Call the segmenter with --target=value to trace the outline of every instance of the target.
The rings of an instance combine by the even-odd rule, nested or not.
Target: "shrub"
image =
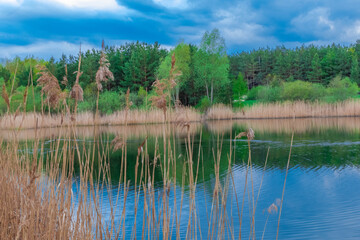
[[[119,94],[116,92],[108,91],[104,91],[106,92],[101,93],[99,99],[99,112],[103,114],[109,114],[113,113],[113,112],[121,109],[121,101]]]
[[[260,90],[265,87],[263,86],[256,86],[258,87],[254,87],[248,91],[247,100],[257,100],[257,97],[259,90]]]
[[[233,98],[234,100],[238,100],[244,95],[248,92],[248,88],[246,80],[244,78],[242,73],[239,73],[238,77],[237,78],[233,80],[232,90],[233,94]]]
[[[342,79],[340,78],[342,77],[338,76],[332,80],[330,81],[328,89],[327,88],[328,95],[332,96],[331,100],[336,101],[343,101],[357,95],[359,89],[356,83],[352,82],[348,77]]]
[[[78,103],[78,112],[85,112],[89,111],[94,112],[96,111],[96,102],[93,100],[85,100],[83,101]],[[100,109],[99,110],[100,112]]]
[[[210,99],[209,101],[208,97],[204,96],[200,101],[196,107],[198,109],[203,112],[205,112],[209,107],[210,109],[211,104]]]
[[[314,101],[324,99],[324,98],[326,95],[326,89],[323,85],[316,83],[314,84],[312,84],[311,92],[309,98],[310,101]]]
[[[311,83],[298,80],[295,80],[297,81],[284,83],[283,87],[282,98],[285,100],[289,100],[293,101],[300,100],[310,100],[312,97],[312,92],[313,88]]]
[[[260,89],[257,94],[257,99],[264,102],[273,102],[281,100],[281,97],[282,87],[273,87],[267,86]]]

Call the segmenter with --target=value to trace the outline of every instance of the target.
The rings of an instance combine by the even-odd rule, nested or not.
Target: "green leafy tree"
[[[175,97],[176,101],[179,101],[179,97],[180,89],[185,84],[188,82],[191,75],[190,68],[191,58],[190,53],[190,49],[189,45],[184,43],[181,43],[176,46],[174,50],[170,51],[166,57],[161,63],[158,70],[158,75],[159,79],[168,78],[171,66],[171,56],[175,53],[176,62],[175,63],[175,68],[182,73],[181,74],[181,75],[177,77],[177,80],[175,88]]]
[[[246,82],[242,73],[239,73],[237,78],[235,79],[234,79],[232,88],[233,94],[233,99],[235,100],[239,100],[241,97],[242,96],[246,94],[248,90],[247,82]]]
[[[215,29],[210,32],[205,32],[201,41],[200,48],[197,52],[194,59],[195,63],[195,68],[197,71],[197,82],[198,86],[205,86],[207,96],[211,103],[213,103],[214,97],[214,90],[228,85],[229,83],[228,74],[229,76],[229,61],[226,52],[225,43],[224,38],[221,37],[218,29]]]

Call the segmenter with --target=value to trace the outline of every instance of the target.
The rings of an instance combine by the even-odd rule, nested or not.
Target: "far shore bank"
[[[360,117],[360,100],[349,100],[349,101],[333,103],[316,103],[296,102],[257,104],[250,107],[245,107],[241,109],[236,109],[223,105],[215,105],[208,109],[205,113],[201,113],[193,108],[183,107],[171,110],[166,112],[166,122],[173,123],[191,123],[215,120],[241,120],[280,119],[322,118],[347,117]],[[58,114],[51,114],[30,113],[10,114],[0,117],[0,129],[20,129],[45,128],[74,125],[79,126],[108,125],[108,126],[150,124],[164,123],[164,112],[155,108],[147,111],[143,110],[139,110],[119,111],[109,115],[104,115],[96,118],[94,113],[88,112],[76,114],[75,120],[69,116]]]

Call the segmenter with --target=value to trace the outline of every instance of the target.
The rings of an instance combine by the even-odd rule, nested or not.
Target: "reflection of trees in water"
[[[241,128],[241,130],[251,127],[257,133],[290,133],[293,131],[297,134],[307,132],[311,132],[315,131],[322,132],[331,129],[347,132],[360,132],[360,118],[348,117],[340,118],[315,118],[293,119],[273,119],[251,120],[235,120],[207,121],[203,123],[190,123],[190,130],[191,134],[199,133],[202,128],[202,126],[213,135],[228,133],[233,129]],[[148,125],[109,126],[85,127],[76,127],[75,132],[78,138],[93,138],[95,131],[97,134],[110,133],[118,135],[126,135],[135,138],[143,138],[146,136],[155,136],[160,137],[163,135],[162,124],[152,124]],[[33,129],[29,129],[17,131],[9,130],[0,130],[1,137],[5,140],[12,140],[16,134],[18,140],[34,139],[36,134],[38,138],[52,138],[60,136],[67,137],[72,133],[68,127],[63,128],[48,128],[38,129],[37,132]],[[187,129],[172,125],[172,135],[175,131],[176,137],[185,137],[187,133]]]
[[[359,130],[360,126],[360,118],[326,118],[322,119],[272,120],[224,121],[212,121],[203,125],[197,124],[191,124],[190,131],[193,141],[194,172],[199,168],[198,182],[209,181],[214,173],[214,153],[221,147],[220,176],[228,171],[228,157],[230,150],[230,139],[250,125],[255,131],[255,140],[251,142],[252,152],[252,161],[255,168],[263,169],[266,157],[267,148],[271,147],[268,162],[268,169],[285,169],[290,146],[291,132],[293,128],[295,132],[293,149],[290,163],[290,167],[299,167],[309,169],[319,169],[323,167],[336,168],[338,169],[350,165],[360,166]],[[163,133],[161,125],[122,126],[101,127],[96,129],[87,127],[76,128],[81,153],[92,151],[94,135],[100,136],[107,145],[117,135],[123,136],[127,135],[127,176],[133,183],[135,179],[135,166],[139,144],[149,135],[146,146],[150,164],[154,163],[154,153],[156,146],[155,142],[158,141],[158,153],[160,157],[155,169],[155,182],[162,183],[162,175],[160,166],[163,160]],[[186,136],[186,129],[178,127],[172,127],[172,136],[164,136],[171,142],[171,146],[175,147],[176,167],[176,175],[177,183],[182,183],[183,169],[187,156],[185,140]],[[246,166],[248,151],[246,140],[237,140],[232,142],[235,156],[234,168],[240,169]],[[109,154],[111,181],[119,181],[122,152],[118,150]],[[42,129],[37,133],[45,139],[53,139],[59,137],[55,134],[61,134],[60,129]],[[34,130],[19,131],[19,138],[30,138]],[[7,135],[2,136],[5,140],[10,139],[14,133],[9,131]],[[63,129],[61,133],[65,133],[62,139],[67,139],[70,135]],[[201,148],[200,161],[198,161],[201,129]],[[96,160],[93,166],[100,166],[101,159]],[[80,167],[75,160],[75,168]],[[99,155],[96,149],[95,156]]]

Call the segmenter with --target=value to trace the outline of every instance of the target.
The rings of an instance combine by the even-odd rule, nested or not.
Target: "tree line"
[[[360,40],[349,46],[336,45],[324,46],[304,46],[288,49],[283,46],[274,48],[262,48],[255,50],[227,54],[225,41],[218,29],[205,33],[199,45],[180,43],[170,51],[162,48],[157,42],[151,44],[142,42],[128,43],[118,46],[106,46],[102,50],[92,49],[81,53],[81,74],[79,83],[84,91],[84,102],[79,105],[79,110],[93,110],[97,91],[95,79],[102,51],[104,51],[110,64],[109,69],[113,74],[113,80],[105,83],[100,95],[99,108],[106,109],[112,104],[122,108],[119,98],[124,97],[126,91],[130,89],[133,107],[140,107],[144,105],[147,98],[155,94],[153,90],[153,83],[158,79],[163,79],[168,77],[171,66],[171,56],[175,53],[176,60],[175,67],[180,73],[176,79],[176,85],[172,94],[173,100],[189,106],[209,105],[216,103],[232,104],[234,99],[238,99],[254,87],[274,84],[274,82],[293,82],[297,80],[328,86],[332,80],[340,75],[348,78],[354,83],[360,84],[359,64],[358,59],[360,55]],[[61,89],[70,91],[76,80],[76,71],[78,70],[79,56],[69,55],[64,55],[58,60],[52,58],[47,61],[37,58],[30,57],[22,59],[17,57],[0,66],[0,84],[5,86],[8,92],[20,100],[21,91],[31,84],[35,85],[34,95],[42,90],[36,86],[39,71],[36,66],[40,65],[46,67],[60,82],[65,76],[67,80],[67,85],[60,84]],[[34,97],[34,101],[40,102]]]

